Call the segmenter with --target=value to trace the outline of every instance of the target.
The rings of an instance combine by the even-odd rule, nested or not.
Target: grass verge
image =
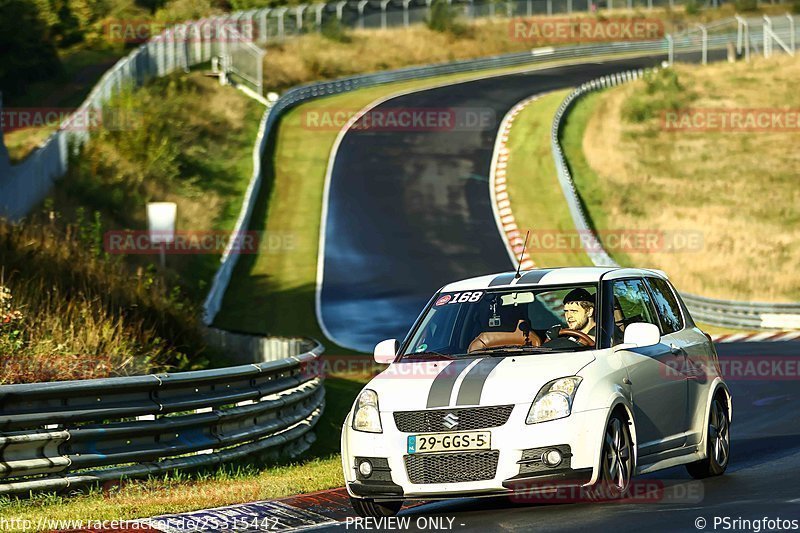
[[[578,187],[594,227],[602,231],[646,232],[665,236],[654,249],[609,249],[620,264],[659,268],[669,272],[679,290],[712,297],[765,301],[800,301],[800,290],[794,266],[800,261],[800,193],[796,186],[796,169],[800,167],[798,152],[791,148],[800,139],[795,131],[780,129],[744,132],[723,128],[717,131],[665,129],[663,113],[691,108],[716,112],[734,109],[766,110],[798,109],[800,98],[792,83],[800,73],[800,59],[777,57],[770,60],[755,58],[750,64],[676,65],[674,70],[582,99],[569,117],[564,129],[564,146]]]
[[[578,266],[591,266],[592,262],[579,246],[549,246],[545,244],[548,238],[554,240],[559,236],[573,237],[576,232],[557,178],[550,146],[550,132],[553,115],[571,88],[547,94],[527,105],[517,116],[509,133],[508,146],[510,150],[506,176],[509,198],[516,221],[521,231],[530,230],[533,237],[529,240],[528,251],[537,267]],[[569,157],[573,166],[585,164],[580,151],[580,136],[575,136],[575,128],[565,128],[565,145],[570,147]],[[711,333],[733,333],[741,330],[699,324],[702,330]],[[574,238],[564,242],[576,243]],[[576,142],[578,150],[575,154]]]
[[[237,91],[197,73],[161,79],[110,103],[133,119],[123,129],[93,131],[92,138],[72,160],[67,175],[59,181],[43,206],[18,225],[0,221],[0,344],[0,383],[13,383],[88,378],[193,368],[226,363],[223,357],[208,350],[198,320],[200,303],[217,268],[221,249],[215,248],[194,254],[168,255],[166,270],[155,267],[156,255],[118,254],[108,248],[104,237],[110,230],[146,230],[145,203],[156,199],[178,203],[178,230],[227,233],[232,228],[252,172],[252,150],[263,108]]]

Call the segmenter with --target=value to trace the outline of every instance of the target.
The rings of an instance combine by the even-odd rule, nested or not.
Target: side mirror
[[[642,322],[636,322],[626,326],[624,332],[624,338],[623,343],[627,345],[632,345],[635,347],[643,347],[652,346],[659,343],[661,339],[659,328],[653,324]]]
[[[377,344],[374,350],[374,359],[377,364],[391,364],[396,357],[397,352],[399,348],[399,342],[395,339],[388,339]]]

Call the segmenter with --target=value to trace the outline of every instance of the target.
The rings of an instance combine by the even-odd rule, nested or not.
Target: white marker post
[[[147,204],[147,212],[148,228],[151,243],[156,243],[161,244],[160,249],[160,264],[163,269],[165,266],[165,244],[174,243],[177,206],[174,202],[151,202]]]

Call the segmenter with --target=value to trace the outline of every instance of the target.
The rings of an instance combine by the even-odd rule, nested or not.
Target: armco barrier
[[[227,462],[252,454],[294,455],[305,450],[315,438],[311,430],[319,419],[325,404],[322,377],[305,369],[321,355],[323,348],[318,343],[311,351],[282,360],[219,369],[129,377],[0,386],[0,494],[62,489],[81,484],[103,482]]]
[[[800,303],[782,303],[746,302],[709,298],[681,292],[682,298],[695,319],[716,326],[756,329],[800,329]],[[556,112],[551,129],[551,147],[559,182],[565,197],[575,227],[583,234],[590,234],[594,231],[587,219],[560,142],[560,132],[566,115],[577,100],[582,96],[592,91],[621,84],[643,76],[643,71],[632,71],[600,78],[584,84],[567,95]],[[586,253],[596,266],[618,266],[617,262],[603,249],[601,240],[595,235],[590,249],[586,248]]]

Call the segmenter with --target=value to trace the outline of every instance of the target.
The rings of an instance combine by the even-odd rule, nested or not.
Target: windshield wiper
[[[470,354],[487,354],[492,356],[507,353],[540,353],[553,351],[553,349],[548,347],[534,346],[506,345],[502,346],[499,346],[472,351]]]
[[[423,351],[421,352],[417,352],[405,354],[402,359],[413,359],[417,358],[427,360],[438,358],[446,359],[450,360],[452,359],[456,359],[456,356],[442,353],[434,351]]]

